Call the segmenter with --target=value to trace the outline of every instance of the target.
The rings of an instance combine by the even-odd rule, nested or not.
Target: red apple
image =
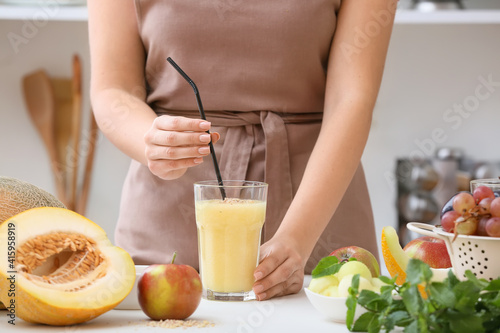
[[[404,247],[404,251],[408,254],[409,257],[421,260],[433,268],[448,268],[452,267],[449,255],[444,240],[434,237],[427,236],[423,236],[415,239],[411,241]]]
[[[340,262],[344,262],[349,260],[350,258],[354,258],[363,263],[368,267],[373,277],[378,277],[380,274],[380,269],[378,261],[372,253],[365,249],[357,246],[350,246],[346,247],[340,248],[330,253],[330,256],[336,256]]]
[[[190,316],[197,308],[201,300],[202,292],[202,285],[200,277],[197,271],[192,267],[188,265],[178,265],[173,263],[176,255],[174,252],[174,257],[171,264],[159,264],[148,266],[138,281],[138,299],[143,312],[153,320],[178,319],[184,319]]]

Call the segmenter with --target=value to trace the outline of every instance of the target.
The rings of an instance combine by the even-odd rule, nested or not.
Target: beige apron
[[[264,1],[220,0],[216,1],[200,0],[135,0],[140,33],[146,53],[147,102],[157,113],[199,118],[194,93],[191,87],[165,60],[171,56],[194,81],[199,89],[208,120],[212,122],[213,130],[221,133],[221,139],[215,146],[223,179],[240,179],[269,182],[268,206],[262,241],[267,241],[274,235],[298,187],[311,152],[319,133],[321,124],[328,53],[334,33],[340,0],[286,0]],[[201,165],[191,168],[178,180],[164,181],[151,174],[146,166],[133,160],[123,189],[120,215],[115,234],[116,244],[127,250],[137,264],[164,263],[169,261],[174,250],[178,252],[177,261],[198,268],[196,224],[195,225],[193,182],[216,178],[209,155]],[[377,247],[371,207],[363,172],[360,165],[334,216],[320,238],[306,266],[306,272],[310,272],[319,260],[337,248],[350,245],[362,246],[377,255]]]

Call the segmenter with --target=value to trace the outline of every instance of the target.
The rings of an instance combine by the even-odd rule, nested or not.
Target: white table
[[[204,328],[178,328],[174,330],[147,326],[149,319],[141,310],[112,310],[93,320],[84,324],[66,327],[55,327],[29,324],[16,317],[16,326],[9,325],[5,316],[6,311],[0,311],[0,332],[15,332],[80,333],[87,332],[118,333],[151,331],[152,332],[233,332],[238,333],[275,332],[279,333],[284,332],[333,332],[338,333],[349,332],[345,325],[335,323],[324,318],[311,304],[302,289],[298,294],[281,297],[261,302],[254,301],[246,302],[222,302],[202,300],[200,306],[189,319],[206,320],[216,324],[212,327]],[[311,276],[307,276],[304,285],[308,285]]]

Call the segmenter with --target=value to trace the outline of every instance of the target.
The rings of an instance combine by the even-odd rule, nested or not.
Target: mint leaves
[[[466,274],[466,280],[461,281],[450,271],[447,278],[441,282],[431,282],[432,272],[427,264],[415,259],[411,259],[407,268],[407,278],[404,284],[399,286],[395,283],[395,279],[380,277],[382,281],[389,284],[382,287],[380,294],[367,290],[358,291],[359,276],[353,278],[349,296],[346,302],[348,309],[346,316],[346,324],[349,330],[355,332],[389,332],[398,326],[404,328],[404,333],[420,333],[424,332],[449,333],[469,333],[473,332],[496,333],[500,332],[500,278],[492,281],[477,278],[469,270]],[[368,310],[353,323],[356,303]],[[423,297],[418,285],[424,291],[427,297]]]
[[[334,256],[328,256],[321,259],[313,270],[311,274],[312,274],[312,278],[318,278],[324,276],[331,275],[337,273],[345,262],[339,262],[338,258]],[[349,258],[348,262],[349,261],[355,261],[357,258]]]

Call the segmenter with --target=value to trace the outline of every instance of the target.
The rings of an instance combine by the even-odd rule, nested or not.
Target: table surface
[[[189,319],[202,321],[206,320],[213,323],[213,327],[199,328],[195,327],[185,328],[177,328],[176,331],[187,332],[235,332],[239,333],[264,332],[334,332],[338,333],[349,332],[344,324],[339,324],[327,319],[313,307],[303,289],[297,294],[276,298],[267,301],[229,302],[208,301],[203,299],[195,312]],[[16,317],[16,326],[9,325],[4,311],[0,311],[0,332],[52,332],[76,333],[91,332],[116,333],[149,331],[156,332],[163,331],[172,333],[171,329],[146,326],[151,320],[140,310],[112,310],[91,321],[79,325],[64,327],[57,327],[29,324]],[[307,286],[311,278],[307,275],[303,284]]]

